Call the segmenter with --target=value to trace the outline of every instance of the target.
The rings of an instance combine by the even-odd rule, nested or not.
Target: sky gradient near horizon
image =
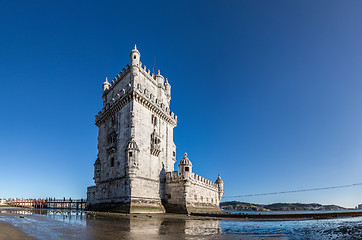
[[[129,54],[135,43],[141,53],[141,61],[151,70],[155,57],[156,67],[169,81],[172,88],[171,110],[178,114],[178,125],[174,131],[178,162],[186,151],[196,173],[213,181],[219,172],[225,183],[225,200],[236,200],[258,203],[291,202],[334,204],[351,207],[362,203],[362,186],[310,192],[239,198],[226,198],[232,196],[344,185],[362,182],[362,1],[338,1],[332,0],[308,1],[267,0],[251,1],[75,1],[0,1],[0,105],[1,109],[0,166],[0,197],[63,197],[86,198],[86,187],[93,184],[93,164],[97,155],[97,128],[94,124],[94,116],[102,107],[102,84],[106,76],[112,80],[129,62]]]

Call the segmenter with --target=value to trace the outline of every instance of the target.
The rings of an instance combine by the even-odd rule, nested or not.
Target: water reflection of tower
[[[87,228],[84,232],[85,236],[81,236],[86,239],[102,239],[106,240],[115,239],[145,239],[149,240],[158,239],[183,239],[191,237],[196,239],[214,236],[222,234],[221,228],[218,220],[204,220],[182,219],[163,218],[153,217],[151,218],[146,215],[134,217],[131,216],[127,217],[124,216],[116,221],[112,221],[111,219],[100,219],[90,220],[88,219],[86,224]]]

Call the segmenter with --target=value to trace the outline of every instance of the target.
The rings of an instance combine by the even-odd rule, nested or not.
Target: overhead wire
[[[265,193],[247,194],[235,196],[225,196],[222,198],[241,198],[248,197],[261,196],[274,195],[292,193],[305,192],[312,191],[327,190],[331,189],[346,188],[358,186],[362,185],[362,183],[356,183],[352,184],[336,186],[325,187],[306,189],[293,190],[274,192]]]

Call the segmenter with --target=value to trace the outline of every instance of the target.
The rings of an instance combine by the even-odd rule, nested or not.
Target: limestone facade
[[[186,155],[180,162],[180,174],[173,169],[176,161],[176,147],[173,141],[173,129],[177,124],[177,117],[174,113],[170,112],[171,86],[158,71],[157,75],[151,73],[140,61],[140,54],[136,47],[130,53],[130,63],[109,83],[107,78],[103,85],[103,109],[95,116],[95,124],[99,127],[98,140],[98,156],[94,164],[94,179],[95,185],[87,188],[87,208],[91,210],[107,210],[136,213],[147,212],[190,212],[190,210],[199,208],[219,210],[218,205],[223,192],[221,178],[219,177],[216,184],[193,173],[192,166]]]

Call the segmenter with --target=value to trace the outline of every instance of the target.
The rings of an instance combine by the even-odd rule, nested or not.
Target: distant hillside
[[[247,203],[245,202],[233,201],[229,201],[231,202],[224,202],[220,203],[220,207],[224,210],[229,211],[303,211],[326,210],[346,210],[346,208],[335,205],[323,205],[315,203],[308,204],[296,203],[276,203],[267,205]]]
[[[232,211],[271,211],[268,209],[264,208],[264,205],[254,204],[243,202],[235,201],[231,201],[229,202],[222,202],[221,201],[220,206],[223,210]]]

